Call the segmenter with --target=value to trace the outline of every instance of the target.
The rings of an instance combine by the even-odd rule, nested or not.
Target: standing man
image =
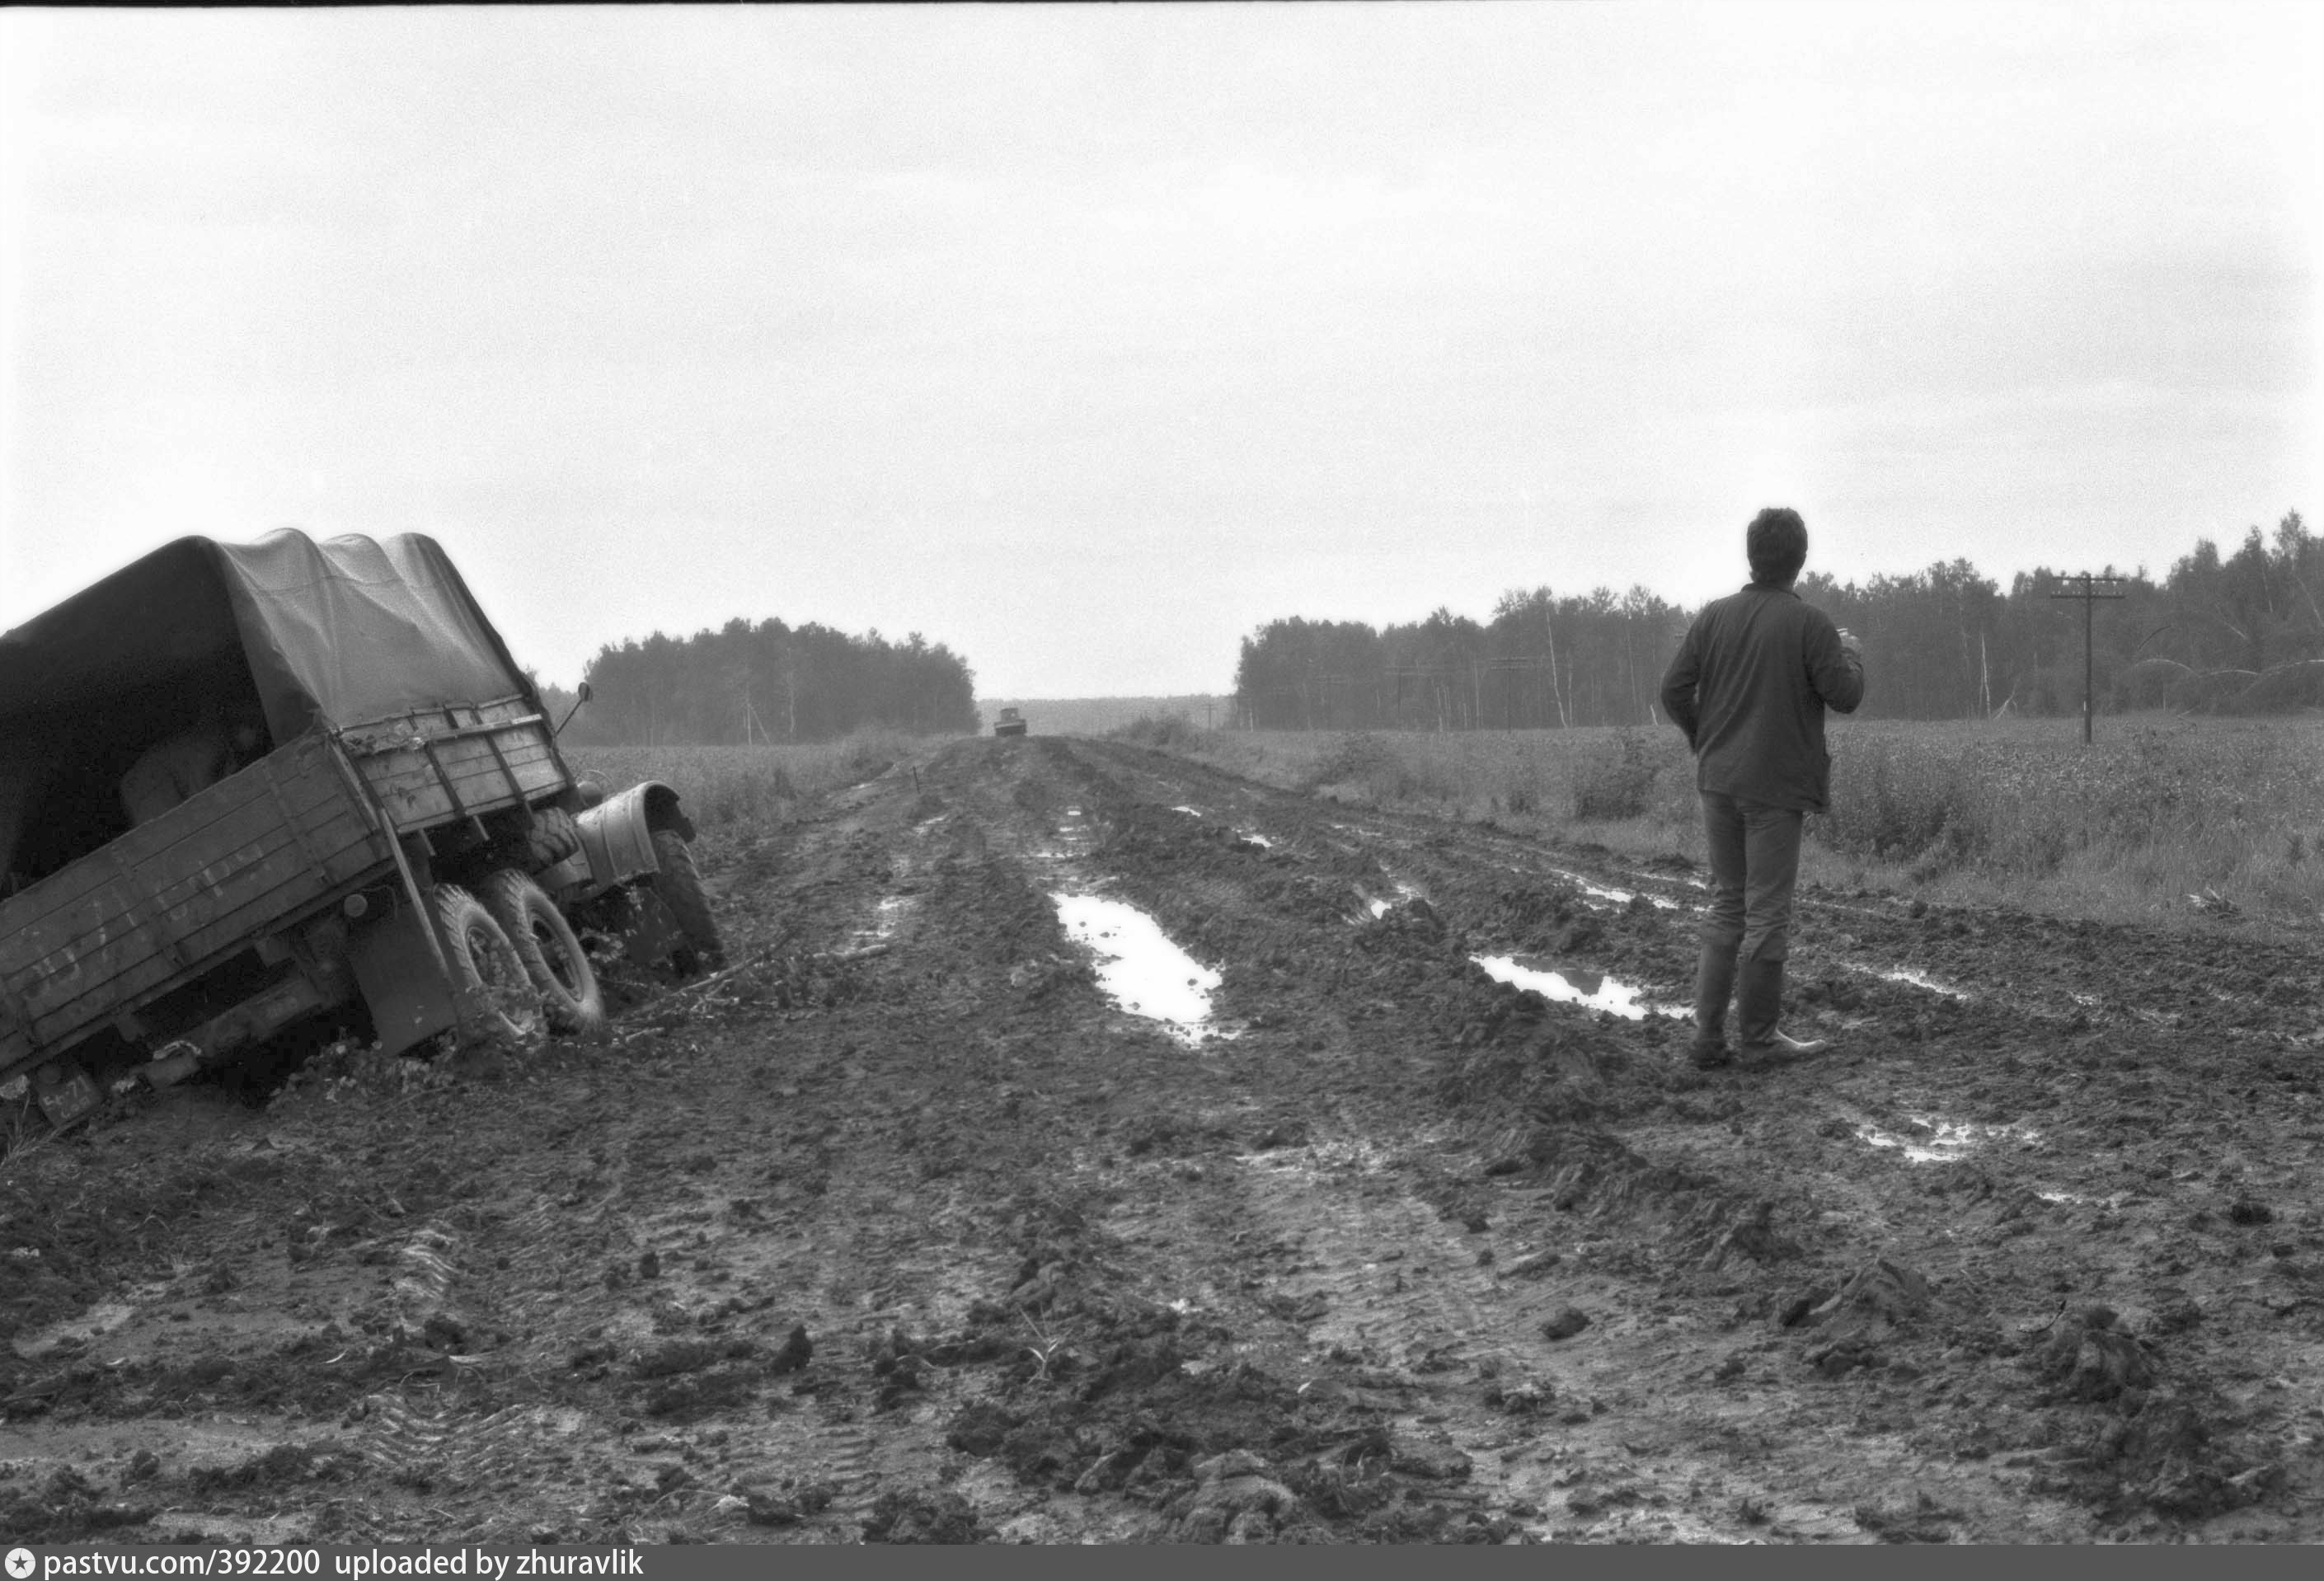
[[[1818,1052],[1826,1043],[1794,1040],[1777,1030],[1804,813],[1826,809],[1830,761],[1824,737],[1825,709],[1852,713],[1864,694],[1859,641],[1792,592],[1807,554],[1803,519],[1788,507],[1762,510],[1746,531],[1751,581],[1742,591],[1708,605],[1692,623],[1664,680],[1661,701],[1696,756],[1712,882],[1710,912],[1702,928],[1692,1063],[1702,1069],[1729,1063],[1724,1021],[1730,995],[1738,997],[1742,1045],[1747,1056]]]

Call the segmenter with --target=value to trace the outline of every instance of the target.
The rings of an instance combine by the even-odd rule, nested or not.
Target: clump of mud
[[[36,1486],[20,1494],[0,1497],[0,1529],[12,1541],[57,1543],[83,1540],[98,1532],[143,1524],[159,1512],[155,1505],[110,1499],[78,1470],[61,1466]]]
[[[1462,1020],[1435,1086],[1435,1097],[1477,1139],[1488,1177],[1524,1176],[1545,1184],[1556,1211],[1623,1219],[1642,1246],[1650,1242],[1708,1273],[1738,1263],[1767,1264],[1799,1255],[1800,1244],[1779,1222],[1776,1202],[1763,1193],[1690,1167],[1652,1162],[1622,1140],[1614,1128],[1623,1117],[1663,1109],[1710,1118],[1684,1092],[1701,1082],[1655,1043],[1655,1028],[1606,1024],[1491,979],[1470,966],[1455,1001]]]
[[[1145,1512],[1154,1540],[1250,1543],[1368,1540],[1502,1540],[1517,1529],[1443,1540],[1463,1513],[1443,1509],[1431,1490],[1468,1475],[1465,1456],[1393,1442],[1369,1412],[1351,1409],[1337,1387],[1297,1387],[1225,1350],[1231,1336],[1112,1288],[1111,1245],[1067,1207],[1036,1203],[1020,1218],[1026,1250],[1006,1298],[974,1303],[960,1333],[930,1342],[893,1336],[874,1351],[874,1364],[995,1367],[997,1385],[955,1411],[945,1437],[954,1451],[1000,1464],[1027,1487],[1116,1497]]]
[[[2256,1503],[2282,1487],[2283,1466],[2265,1458],[2247,1435],[2244,1418],[2201,1382],[2177,1383],[2156,1339],[2124,1331],[2110,1308],[2094,1305],[2061,1318],[2049,1339],[2027,1352],[2027,1365],[2061,1407],[2054,1458],[2034,1477],[2034,1491],[2066,1494],[2115,1518],[2144,1509],[2180,1520],[2198,1520]]]
[[[991,1541],[996,1534],[991,1527],[979,1521],[972,1505],[959,1494],[948,1491],[886,1492],[880,1495],[863,1523],[861,1534],[865,1543],[959,1545]]]
[[[301,1444],[280,1444],[231,1466],[197,1467],[188,1475],[188,1485],[196,1494],[211,1495],[312,1481],[338,1481],[361,1469],[364,1461],[358,1453],[334,1443]]]
[[[1854,1272],[1835,1290],[1815,1289],[1794,1300],[1778,1318],[1783,1326],[1812,1331],[1814,1340],[1804,1359],[1826,1378],[1839,1378],[1858,1368],[1877,1366],[1882,1359],[1878,1347],[1927,1314],[1932,1297],[1928,1281],[1921,1273],[1886,1257],[1876,1257]]]

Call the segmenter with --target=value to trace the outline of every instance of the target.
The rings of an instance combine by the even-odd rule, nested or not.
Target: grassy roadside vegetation
[[[566,756],[576,776],[596,778],[609,795],[648,779],[667,782],[679,793],[687,813],[705,833],[749,823],[775,826],[799,800],[874,776],[925,742],[890,729],[866,729],[833,742],[791,746],[607,746],[567,748]]]
[[[2079,718],[1985,722],[1834,722],[1832,810],[1812,820],[1803,878],[1838,887],[1886,888],[1944,902],[2015,905],[2068,915],[2207,927],[2311,928],[2324,913],[2324,720],[2259,722],[2148,715],[2102,718],[2094,747],[2080,746]],[[1563,839],[1591,841],[1639,858],[1671,853],[1703,859],[1691,759],[1676,731],[1609,728],[1453,734],[1204,731],[1182,719],[1154,718],[1117,733],[1275,784],[1361,803],[1416,808]]]

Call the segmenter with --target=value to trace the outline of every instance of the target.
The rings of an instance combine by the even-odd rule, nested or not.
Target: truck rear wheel
[[[686,942],[671,953],[672,964],[683,976],[724,966],[724,945],[697,869],[685,839],[675,830],[654,831],[650,837],[659,870],[648,877],[647,884],[669,910]]]
[[[545,1018],[539,996],[511,937],[477,897],[457,886],[436,886],[437,914],[456,990],[463,990],[484,1006],[483,1014],[463,1016],[460,1038],[520,1048],[538,1043],[545,1033]]]
[[[587,955],[566,918],[533,879],[516,869],[503,869],[485,879],[479,897],[507,934],[541,1001],[552,1030],[588,1035],[604,1028],[607,1019],[603,997]]]

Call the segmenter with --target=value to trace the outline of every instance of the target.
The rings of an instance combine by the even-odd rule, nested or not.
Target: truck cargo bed
[[[89,1031],[203,974],[359,881],[392,869],[390,836],[371,813],[352,768],[327,733],[317,730],[300,738],[0,904],[0,1080],[51,1050],[69,1048]]]

